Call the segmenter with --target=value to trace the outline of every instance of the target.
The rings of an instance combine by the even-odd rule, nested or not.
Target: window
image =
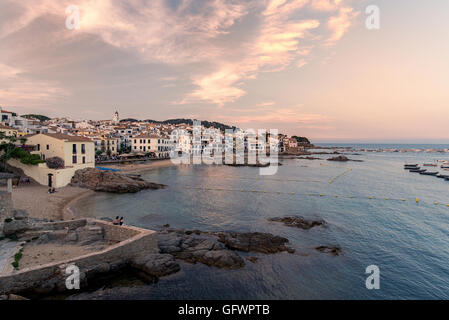
[[[85,154],[86,152],[85,148],[85,144],[82,144],[81,146],[81,150],[82,154]]]
[[[77,153],[77,149],[76,144],[73,144],[72,149],[73,152],[71,153],[76,154]]]
[[[40,151],[40,144],[37,144],[37,151]]]
[[[137,143],[137,139],[134,139],[134,143]]]
[[[77,156],[73,156],[72,159],[72,163],[75,164],[77,163]]]
[[[85,164],[86,162],[85,156],[83,156],[82,159],[82,163]]]
[[[142,144],[142,139],[140,139],[140,143]]]
[[[134,147],[135,151],[137,148],[135,145]]]
[[[47,143],[46,148],[48,151],[50,146],[48,144]]]

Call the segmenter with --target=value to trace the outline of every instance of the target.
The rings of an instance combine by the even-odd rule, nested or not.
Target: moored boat
[[[437,172],[429,172],[425,171],[427,172],[420,172],[420,174],[424,175],[435,176],[439,173]]]

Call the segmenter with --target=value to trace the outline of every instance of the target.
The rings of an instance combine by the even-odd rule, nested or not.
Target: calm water
[[[194,265],[182,264],[182,272],[160,280],[157,284],[140,286],[117,292],[116,298],[129,299],[411,299],[449,299],[449,206],[449,182],[434,177],[415,174],[403,170],[403,163],[422,163],[437,160],[449,160],[449,154],[370,153],[351,157],[365,162],[337,163],[294,159],[284,160],[275,176],[259,177],[257,168],[236,168],[224,166],[189,166],[164,168],[145,173],[145,179],[169,185],[167,189],[121,195],[99,194],[83,200],[80,207],[84,214],[97,217],[123,215],[128,224],[149,228],[168,223],[174,227],[207,230],[261,231],[287,237],[296,250],[296,254],[255,255],[260,258],[256,264],[248,263],[244,269],[232,271],[214,269],[200,264]],[[316,228],[306,231],[268,222],[266,218],[299,214],[307,218],[322,218],[328,222],[328,228]],[[365,268],[373,264],[379,266],[381,273],[380,290],[366,290],[365,285]],[[343,256],[335,257],[315,251],[315,246],[339,244],[343,250]],[[266,193],[187,189],[187,186],[215,189],[260,190]]]

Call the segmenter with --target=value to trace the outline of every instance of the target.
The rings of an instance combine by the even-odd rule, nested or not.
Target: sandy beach
[[[33,182],[30,184],[20,184],[18,188],[14,188],[12,195],[14,208],[26,210],[30,217],[57,221],[62,219],[66,220],[81,217],[79,213],[75,210],[69,210],[76,207],[76,203],[81,199],[96,193],[91,190],[68,186],[63,188],[59,188],[55,194],[48,194],[48,187]],[[136,173],[175,165],[169,160],[164,160],[152,161],[147,163],[123,165],[105,165],[101,167],[117,169],[124,173]],[[0,190],[6,190],[6,187],[0,187]]]
[[[149,170],[161,168],[165,167],[174,166],[175,164],[169,159],[165,160],[155,160],[144,163],[133,164],[129,164],[103,165],[97,165],[106,168],[118,169],[122,172],[131,173],[136,173]]]
[[[64,218],[64,208],[71,202],[94,193],[93,191],[69,186],[57,189],[57,193],[49,194],[48,191],[48,187],[34,183],[30,184],[21,184],[18,188],[14,188],[12,194],[13,204],[15,208],[25,210],[28,212],[30,217],[52,220],[60,220]],[[0,190],[6,190],[3,186]]]

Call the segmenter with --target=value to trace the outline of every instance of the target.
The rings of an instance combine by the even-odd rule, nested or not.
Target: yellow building
[[[137,153],[146,153],[153,152],[159,157],[168,157],[170,149],[170,140],[166,138],[156,135],[141,135],[132,139],[132,152]]]
[[[2,132],[7,136],[13,136],[17,137],[18,135],[18,130],[11,127],[0,124],[0,132]]]
[[[50,133],[41,133],[39,134],[25,136],[27,139],[26,145],[35,145],[35,150],[31,153],[38,154],[44,160],[53,157],[58,157],[64,160],[65,167],[82,168],[95,166],[95,150],[93,141],[85,137],[65,135],[66,134]]]

